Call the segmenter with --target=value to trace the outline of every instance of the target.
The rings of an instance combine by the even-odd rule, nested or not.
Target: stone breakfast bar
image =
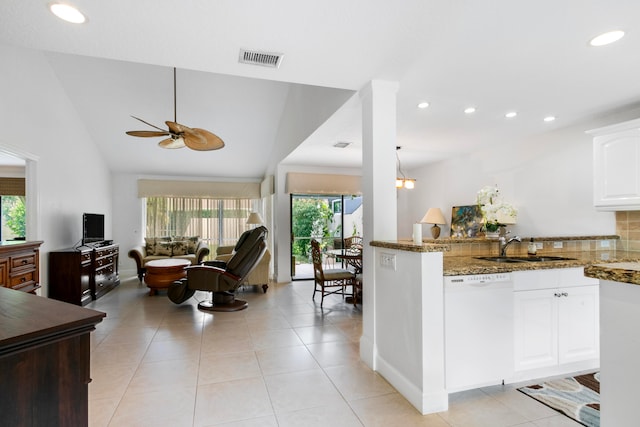
[[[424,240],[422,245],[416,245],[410,240],[384,241],[371,241],[374,279],[372,285],[364,285],[367,307],[373,313],[368,315],[373,325],[363,325],[361,344],[361,358],[384,377],[414,406],[423,414],[448,410],[448,394],[445,378],[444,276],[481,274],[530,270],[587,266],[597,263],[625,260],[638,261],[640,254],[616,251],[619,236],[540,237],[534,240],[543,243],[538,255],[560,255],[575,259],[563,261],[546,262],[498,263],[474,258],[478,256],[498,255],[498,241],[485,239],[456,239]],[[523,243],[515,243],[509,247],[509,255],[526,255],[526,246],[530,238],[522,238]]]

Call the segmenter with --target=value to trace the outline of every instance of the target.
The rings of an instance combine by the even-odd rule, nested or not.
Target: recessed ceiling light
[[[506,113],[505,116],[507,118],[513,118],[517,116],[517,112],[513,111]]]
[[[420,102],[417,106],[421,109],[424,109],[428,107],[429,107],[429,103],[425,101],[422,101],[424,102]]]
[[[351,144],[350,142],[336,142],[333,146],[337,148],[345,148]]]
[[[61,19],[71,23],[84,23],[86,20],[85,16],[78,10],[74,7],[66,4],[55,3],[50,5],[50,9],[52,13]]]
[[[548,116],[543,119],[546,122],[550,122],[555,121],[556,117],[554,116]]]
[[[590,41],[590,45],[595,47],[607,45],[611,43],[615,42],[621,39],[625,35],[624,31],[619,30],[615,30],[601,34],[595,37]]]
[[[476,109],[475,107],[469,107],[464,110],[465,115],[466,114],[471,114],[475,113]]]

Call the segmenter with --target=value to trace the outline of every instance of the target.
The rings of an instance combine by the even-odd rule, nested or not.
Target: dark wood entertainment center
[[[85,305],[92,301],[97,299],[120,284],[118,269],[119,247],[116,243],[107,245],[83,246],[76,248],[71,248],[49,252],[49,276],[48,281],[49,297],[55,299],[78,305]]]

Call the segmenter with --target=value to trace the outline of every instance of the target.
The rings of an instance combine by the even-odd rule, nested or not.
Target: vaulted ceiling
[[[80,26],[63,22],[48,11],[49,0],[3,0],[0,4],[0,43],[43,51],[86,128],[114,171],[138,173],[191,175],[261,177],[277,141],[278,130],[293,87],[310,86],[345,91],[345,100],[373,79],[398,81],[398,141],[407,168],[455,156],[472,150],[534,136],[640,102],[640,36],[637,31],[640,2],[633,0],[512,1],[372,0],[301,2],[296,0],[258,1],[241,0],[191,1],[113,0],[106,2],[79,0],[73,2],[89,19]],[[285,162],[306,165],[358,167],[361,162],[359,99],[356,94],[293,152]],[[146,128],[129,116],[134,115],[159,126],[173,118],[172,67],[178,67],[178,122],[212,131],[224,139],[227,147],[219,151],[163,150],[156,146],[157,139],[132,138],[123,132]],[[241,48],[285,54],[279,69],[238,63],[237,57]],[[596,48],[588,45],[590,38],[613,28],[626,31],[626,36],[615,44]],[[343,150],[332,147],[338,140],[353,143]],[[430,102],[426,110],[415,107],[421,100]],[[503,116],[512,109],[519,115],[509,120]],[[464,108],[476,106],[476,113],[464,114]],[[556,121],[544,122],[546,116],[556,116]]]

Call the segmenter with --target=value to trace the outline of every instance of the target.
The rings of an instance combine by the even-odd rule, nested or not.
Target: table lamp
[[[438,224],[446,224],[443,214],[439,208],[429,208],[427,212],[420,222],[423,223],[432,223],[431,232],[433,239],[438,239],[440,234],[441,230]]]
[[[251,212],[246,222],[247,225],[253,225],[255,229],[255,227],[263,224],[263,220],[259,212]]]

